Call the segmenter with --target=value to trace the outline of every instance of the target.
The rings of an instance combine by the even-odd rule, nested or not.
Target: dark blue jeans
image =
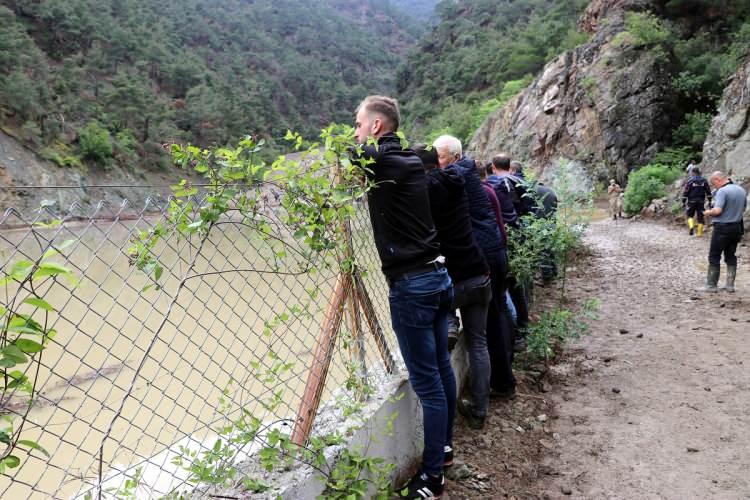
[[[434,475],[443,474],[444,446],[452,444],[452,435],[456,404],[456,383],[449,356],[447,335],[448,319],[453,297],[452,283],[445,268],[398,280],[391,283],[389,297],[392,321],[413,390],[419,398],[423,408],[424,428],[423,472]]]

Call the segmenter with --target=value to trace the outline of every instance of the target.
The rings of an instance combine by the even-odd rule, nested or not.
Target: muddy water
[[[97,482],[101,441],[114,420],[109,437],[104,444],[102,473],[112,487],[122,482],[121,472],[143,467],[143,497],[163,494],[176,484],[173,476],[184,478],[170,462],[180,444],[197,449],[201,443],[212,446],[216,430],[224,420],[217,410],[222,392],[228,388],[226,413],[232,418],[243,408],[267,421],[294,417],[305,382],[323,311],[336,277],[317,262],[313,272],[294,274],[308,263],[290,249],[278,263],[283,275],[273,274],[271,244],[256,239],[234,226],[221,226],[198,253],[198,242],[173,239],[156,249],[165,268],[161,289],[142,290],[149,282],[145,276],[130,265],[125,252],[131,235],[149,224],[143,221],[82,225],[42,231],[41,237],[77,241],[55,259],[74,269],[79,281],[76,285],[61,281],[44,286],[43,295],[59,312],[50,315],[51,326],[58,332],[53,343],[43,352],[37,386],[38,392],[22,437],[36,440],[52,454],[50,460],[35,451],[13,475],[0,478],[1,498],[69,498],[80,494]],[[0,264],[16,261],[22,252],[33,259],[41,253],[38,244],[24,229],[0,233]],[[378,272],[371,272],[365,277],[381,317],[385,319],[384,284]],[[346,378],[341,359],[350,354],[337,351],[329,375],[326,396]],[[295,304],[306,309],[270,330],[265,327]],[[270,413],[259,403],[280,391],[281,404]],[[280,361],[295,363],[287,372],[266,376],[267,369]],[[6,407],[18,412],[24,409],[25,399],[17,396]],[[369,362],[376,363],[377,350],[369,339],[367,349]],[[215,273],[186,281],[181,290],[178,285],[187,274]],[[11,288],[0,293],[3,305],[15,294]],[[375,271],[377,262],[364,259],[365,267]],[[133,389],[115,420],[126,393]],[[268,358],[271,350],[278,360]]]

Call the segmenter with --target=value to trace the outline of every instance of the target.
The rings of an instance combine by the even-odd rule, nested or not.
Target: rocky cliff
[[[561,157],[580,162],[593,177],[602,179],[614,175],[623,179],[630,167],[647,163],[664,142],[668,141],[675,105],[670,80],[664,61],[645,48],[636,46],[626,37],[616,37],[624,28],[625,11],[644,9],[650,3],[644,0],[594,0],[580,20],[580,28],[592,34],[589,42],[560,56],[548,64],[541,75],[523,92],[488,118],[472,139],[468,150],[481,159],[488,159],[500,151],[506,151],[542,171]]]
[[[718,114],[714,117],[711,128],[704,146],[703,155],[703,166],[705,171],[721,170],[730,172],[734,178],[750,183],[750,57],[735,74],[724,92],[719,108]]]

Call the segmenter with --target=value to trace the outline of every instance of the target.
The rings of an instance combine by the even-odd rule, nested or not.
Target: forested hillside
[[[420,20],[425,21],[434,17],[436,4],[437,5],[440,0],[390,0],[390,3],[399,9],[407,13]]]
[[[404,110],[411,123],[412,134],[419,137],[432,136],[442,132],[450,132],[467,141],[480,124],[484,117],[522,89],[539,70],[554,56],[585,41],[587,37],[577,32],[576,22],[589,0],[472,0],[458,1],[444,0],[437,5],[438,25],[424,36],[399,69],[398,80],[398,93],[404,103]]]
[[[290,128],[309,135],[330,121],[349,121],[356,102],[370,92],[393,92],[394,74],[401,53],[413,43],[420,29],[413,17],[405,16],[390,4],[381,7],[377,1],[297,0],[0,0],[0,117],[6,129],[60,165],[75,166],[83,162],[155,165],[166,161],[160,144],[171,141],[188,141],[202,145],[219,144],[251,132],[273,141]]]

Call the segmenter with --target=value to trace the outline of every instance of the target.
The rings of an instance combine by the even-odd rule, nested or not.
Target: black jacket
[[[458,283],[464,280],[489,273],[489,269],[482,253],[474,237],[469,210],[468,198],[464,188],[465,182],[463,177],[457,168],[451,167],[444,169],[435,169],[427,173],[429,196],[432,214],[438,234],[441,252],[446,258],[446,267],[454,283]]]
[[[700,176],[691,176],[687,181],[684,187],[682,198],[684,203],[704,203],[707,198],[710,202],[712,198],[711,190],[708,182],[704,177]]]
[[[440,255],[437,234],[430,211],[426,177],[421,160],[412,150],[403,148],[398,137],[394,134],[387,134],[378,139],[378,147],[370,146],[364,147],[364,156],[374,159],[374,163],[368,165],[368,177],[374,180],[375,185],[368,193],[368,202],[375,243],[381,260],[383,273],[390,278],[395,278],[402,274],[434,260]]]

